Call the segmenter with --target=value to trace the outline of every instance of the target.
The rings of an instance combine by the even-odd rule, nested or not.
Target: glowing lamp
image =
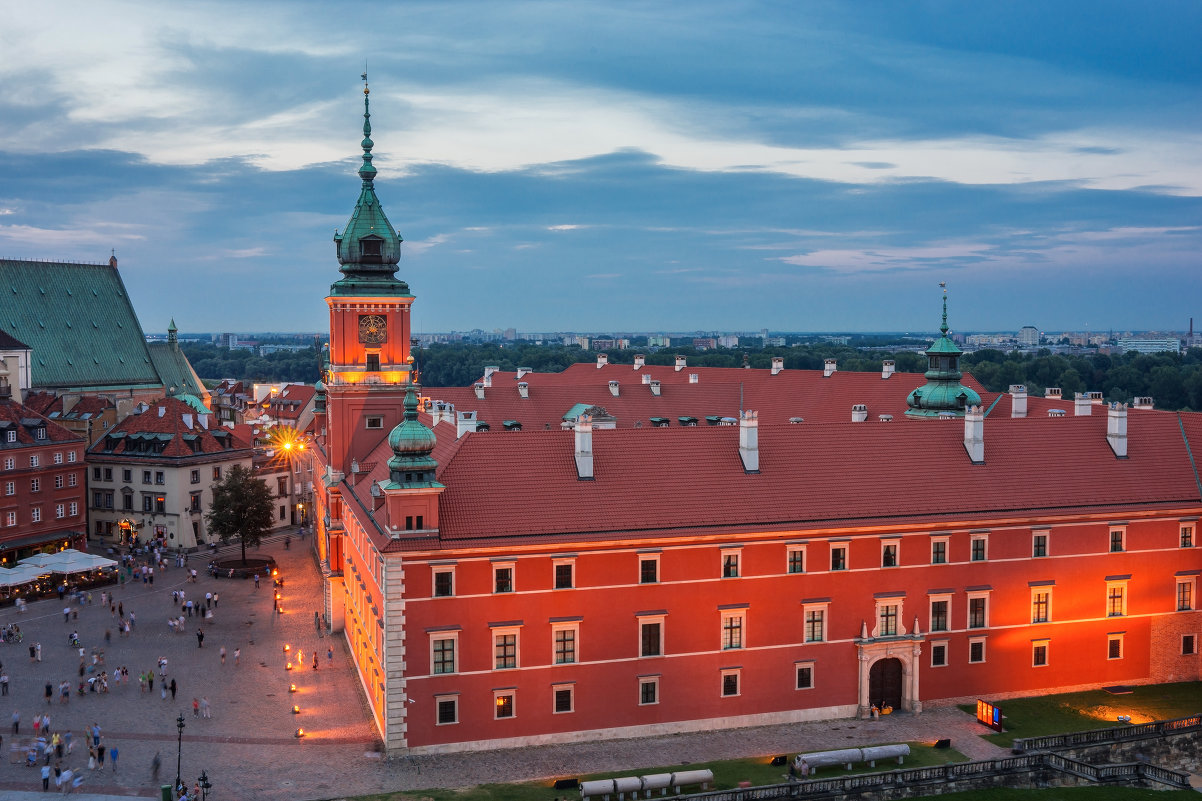
[[[300,712],[300,707],[297,705],[293,705],[292,709],[292,713],[295,714],[299,714]]]
[[[293,665],[291,661],[288,661],[286,665],[286,670],[290,670],[289,671],[293,669]]]
[[[289,691],[290,693],[294,693],[297,692],[296,684],[292,683],[294,684],[290,684]]]
[[[290,651],[290,645],[288,644],[284,644],[283,647],[283,652],[286,653]]]
[[[302,738],[306,735],[302,728],[297,728],[294,736],[297,738]]]

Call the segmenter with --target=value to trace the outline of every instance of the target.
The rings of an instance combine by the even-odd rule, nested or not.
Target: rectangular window
[[[1193,547],[1194,537],[1194,527],[1191,525],[1180,527],[1180,548],[1189,548]]]
[[[805,626],[804,636],[805,642],[822,642],[826,640],[826,615],[827,605],[803,606],[804,628]]]
[[[1117,660],[1123,658],[1125,633],[1110,633],[1107,638],[1107,656],[1108,660]]]
[[[574,563],[570,560],[556,560],[553,565],[554,575],[554,589],[569,589],[574,587]]]
[[[645,677],[639,679],[639,705],[653,705],[659,702],[659,677]]]
[[[132,494],[123,494],[122,498],[123,502],[122,508],[126,511],[133,511],[133,498]]]
[[[122,481],[129,484],[132,480],[132,469],[122,469]]]
[[[14,511],[8,511],[6,517],[6,525],[10,527],[15,526],[17,521],[17,513]]]
[[[511,564],[499,565],[495,563],[493,568],[494,578],[494,593],[509,593],[514,591],[514,566]]]
[[[814,686],[814,666],[812,662],[795,664],[795,671],[796,681],[795,688],[799,690],[806,689],[812,689]]]
[[[142,476],[142,484],[150,484],[152,480],[152,472],[149,470],[144,470]],[[214,468],[215,470],[218,468]]]
[[[573,687],[570,685],[564,685],[553,688],[553,713],[557,714],[574,712],[574,698]]]
[[[493,633],[494,643],[495,669],[513,669],[518,667],[518,635],[516,631],[508,631],[504,633]]]
[[[1032,667],[1042,667],[1048,665],[1048,659],[1049,641],[1045,640],[1032,642]]]
[[[63,464],[63,455],[60,451],[53,454],[53,464]]]
[[[805,550],[804,546],[787,546],[787,572],[791,574],[796,574],[803,573],[805,569]]]
[[[98,466],[94,466],[92,469],[92,478],[97,481],[101,480],[102,476],[102,468]]]
[[[11,443],[17,441],[17,432],[14,430],[10,430],[6,432],[5,438],[7,442]]]
[[[200,470],[192,470],[190,474],[190,484],[196,484],[200,483]]]
[[[511,690],[505,690],[503,691],[494,691],[494,719],[505,719],[515,717],[515,691]]]
[[[929,630],[933,632],[941,632],[949,630],[949,614],[950,600],[946,598],[940,598],[938,599],[932,599],[930,603],[930,615]]]
[[[194,512],[201,512],[201,493],[191,493],[190,498],[189,511]]]
[[[831,571],[841,571],[847,569],[847,545],[836,545],[832,544],[830,552],[830,566]]]
[[[453,597],[454,593],[454,569],[442,568],[440,569],[435,569],[433,573],[433,597]]]
[[[113,472],[111,468],[106,467],[104,470],[104,481],[112,481],[113,477]]]
[[[15,459],[12,457],[6,457],[4,460],[4,470],[11,470],[15,468]]]
[[[222,470],[221,466],[214,466],[212,469],[212,478],[215,480],[221,480],[222,476]]]
[[[62,475],[55,475],[54,481],[55,489],[60,489],[64,488],[65,484],[65,477]]]
[[[577,650],[578,626],[574,624],[569,626],[563,625],[553,626],[553,638],[554,648],[553,659],[555,664],[571,664],[577,662]]]
[[[899,541],[887,541],[882,543],[881,562],[881,567],[896,567],[898,564],[898,557]]]
[[[1117,617],[1126,615],[1126,586],[1125,582],[1108,582],[1107,587],[1107,617]]]
[[[947,652],[947,644],[943,642],[932,644],[931,653],[931,661],[930,663],[932,667],[940,667],[948,665]]]
[[[1176,586],[1177,611],[1188,611],[1193,609],[1193,591],[1194,583],[1192,579],[1183,580],[1179,579]]]
[[[40,459],[39,455],[30,455],[30,467],[38,467],[40,463]]]
[[[740,552],[736,550],[727,550],[721,552],[722,578],[734,578],[739,576],[739,568]]]
[[[76,462],[76,452],[70,450],[67,454],[67,462],[72,463]]]
[[[938,538],[931,541],[931,564],[947,564],[947,558],[948,538]]]
[[[369,416],[365,418],[365,427],[368,429],[383,429],[383,416]]]
[[[32,522],[36,523],[41,521],[41,512],[40,507],[31,507],[31,518]]]
[[[737,612],[723,612],[721,620],[721,646],[722,650],[740,649],[744,647],[744,637],[745,611]]]
[[[284,505],[280,505],[278,509],[278,519],[281,521],[285,520],[287,507]]]
[[[69,505],[69,513],[72,518],[78,515],[78,502],[71,502]]]
[[[1182,655],[1193,655],[1197,653],[1196,640],[1196,635],[1192,634],[1182,635]]]
[[[67,477],[67,482],[69,487],[77,487],[77,473],[70,473]]]
[[[1050,589],[1044,588],[1037,588],[1032,590],[1031,623],[1047,623],[1050,619],[1050,605],[1051,593]]]
[[[1046,557],[1048,554],[1048,533],[1034,533],[1032,537],[1032,556],[1035,558]]]
[[[740,675],[741,671],[738,669],[726,669],[721,671],[721,696],[726,697],[738,696],[740,693]]]
[[[968,617],[968,628],[983,628],[987,626],[987,598],[983,596],[971,597],[969,598]]]
[[[154,503],[154,511],[157,513],[165,513],[165,496],[155,496]],[[111,498],[112,498],[111,492],[106,499],[106,508],[112,508]]]
[[[65,517],[65,504],[56,504],[55,510],[56,514],[56,519],[61,519]]]
[[[165,484],[165,473],[162,471],[155,471],[155,485],[161,485]]]
[[[15,481],[10,481],[5,483],[5,495],[10,496],[15,495]]]
[[[31,481],[31,492],[40,492],[40,478],[32,478]]]
[[[639,583],[644,584],[658,583],[658,577],[659,555],[640,555],[639,560]]]
[[[639,625],[640,633],[640,657],[647,657],[659,656],[663,654],[663,625],[662,620],[652,621],[641,621]]]
[[[152,496],[143,496],[143,505],[142,511],[147,512],[152,512],[154,508],[154,501]]]
[[[1125,529],[1119,528],[1114,528],[1110,530],[1110,545],[1109,549],[1111,553],[1118,552],[1123,552],[1125,549]]]
[[[457,637],[440,637],[432,640],[432,674],[450,674],[456,672],[456,651]]]
[[[455,697],[436,697],[437,719],[437,725],[448,725],[458,723],[458,699]]]
[[[896,604],[880,604],[878,607],[878,636],[896,636],[898,633],[898,617],[899,609]]]
[[[970,559],[974,562],[987,561],[987,537],[983,535],[975,535],[971,538]]]
[[[969,663],[981,663],[985,662],[985,641],[981,639],[970,640],[969,647]]]

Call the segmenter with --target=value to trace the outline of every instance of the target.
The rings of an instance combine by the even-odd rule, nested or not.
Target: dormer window
[[[35,429],[35,439],[40,440],[46,439],[46,427],[39,427]]]
[[[375,236],[360,238],[361,260],[364,262],[374,262],[379,263],[382,259],[383,239]]]

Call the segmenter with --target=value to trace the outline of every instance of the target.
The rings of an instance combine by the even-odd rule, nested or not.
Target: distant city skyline
[[[260,330],[324,331],[328,313],[322,299],[338,275],[332,234],[345,225],[357,195],[364,59],[370,79],[377,193],[405,242],[399,273],[415,293],[414,332],[509,328],[537,331],[933,331],[939,323],[939,281],[949,283],[949,325],[960,332],[1105,330],[1184,331],[1202,293],[1202,54],[1196,46],[1202,6],[1183,1],[1140,6],[1117,2],[970,4],[700,2],[674,5],[540,2],[160,4],[68,1],[7,8],[0,97],[0,257],[105,262],[113,250],[145,331],[233,331],[252,318]]]

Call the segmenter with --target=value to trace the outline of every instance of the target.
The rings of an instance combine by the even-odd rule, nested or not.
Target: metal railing
[[[1020,753],[1024,752],[1050,750],[1147,738],[1179,733],[1202,728],[1202,713],[1183,718],[1064,734],[1027,738],[1016,738],[1013,743],[1013,750]]]

